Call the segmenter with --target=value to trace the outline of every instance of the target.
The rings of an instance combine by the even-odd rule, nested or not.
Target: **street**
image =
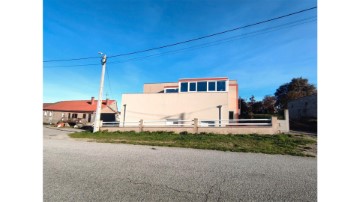
[[[53,129],[44,127],[44,144],[43,191],[44,201],[317,201],[317,158],[299,157],[294,156],[228,152],[179,148],[89,142],[71,139],[67,135],[69,131]]]

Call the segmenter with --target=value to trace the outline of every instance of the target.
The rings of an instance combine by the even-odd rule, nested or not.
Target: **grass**
[[[278,134],[276,135],[259,135],[255,134],[241,135],[235,135],[231,134],[227,135],[211,134],[207,134],[203,133],[199,134],[192,134],[184,132],[178,134],[171,132],[165,132],[161,131],[155,132],[145,132],[137,133],[133,131],[127,132],[112,132],[104,131],[93,133],[87,131],[85,132],[72,133],[69,136],[73,138],[83,138],[104,143],[120,143],[157,146],[180,147],[188,148],[205,149],[226,151],[239,152],[248,152],[272,154],[284,154],[300,156],[313,156],[303,152],[312,144],[316,144],[316,140],[307,136],[299,135]]]

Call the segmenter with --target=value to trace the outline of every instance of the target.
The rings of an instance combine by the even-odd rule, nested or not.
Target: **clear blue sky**
[[[108,56],[151,48],[186,40],[261,21],[316,6],[318,1],[310,0],[295,1],[285,0],[240,0],[230,1],[226,0],[190,1],[131,1],[45,0],[43,4],[43,60],[96,57],[99,51],[106,53]],[[296,77],[308,78],[310,83],[317,85],[317,10],[312,10],[298,15],[214,37],[178,46],[130,56],[109,58],[105,76],[104,95],[119,102],[123,93],[141,93],[144,83],[176,81],[181,78],[216,77],[226,77],[237,80],[239,84],[239,96],[247,99],[253,94],[258,101],[266,95],[273,95],[278,87]],[[93,59],[63,62],[45,62],[43,72],[43,102],[52,102],[67,100],[88,99],[92,96],[98,97],[101,69],[100,58]],[[234,36],[241,36],[229,42],[201,48],[187,48],[228,38]],[[188,49],[163,55],[124,62],[128,59],[163,53],[184,48]],[[75,66],[73,65],[97,64],[88,66]],[[258,34],[245,35],[254,32]]]

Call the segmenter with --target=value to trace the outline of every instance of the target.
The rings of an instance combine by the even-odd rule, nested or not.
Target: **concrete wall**
[[[238,119],[240,114],[238,113],[240,113],[238,105],[238,85],[236,81],[231,80],[229,81],[228,96],[229,96],[228,101],[229,111],[233,111],[234,113],[234,119]],[[229,117],[228,117],[225,119],[229,119]]]
[[[279,129],[279,125],[278,121],[276,117],[272,117],[272,126],[242,126],[220,127],[198,127],[195,121],[194,127],[174,127],[176,126],[168,127],[158,127],[142,126],[140,121],[139,126],[135,127],[101,127],[100,130],[117,131],[133,131],[137,132],[144,131],[148,131],[152,132],[159,131],[170,131],[178,133],[185,131],[189,133],[200,133],[205,132],[205,133],[228,134],[276,134],[281,132]]]
[[[222,105],[221,114],[223,119],[228,119],[228,107],[229,99],[228,92],[190,92],[186,93],[173,93],[137,94],[122,94],[122,105],[126,104],[125,122],[130,122],[144,120],[161,120],[170,119],[191,120],[195,118],[202,119],[212,119],[216,120],[219,119],[219,112],[218,105]],[[122,114],[121,121],[123,121],[124,109],[123,106],[121,113]]]
[[[286,108],[284,111],[284,114],[285,120],[278,120],[279,127],[279,131],[284,133],[289,132],[290,128],[289,121],[289,112]]]
[[[148,84],[144,84],[144,91],[142,92],[147,93],[158,93],[162,91],[163,91],[165,86],[178,86],[178,83],[176,82],[170,82],[166,83],[158,83]]]
[[[290,120],[295,120],[303,118],[311,118],[309,117],[317,118],[317,96],[315,93],[314,95],[303,97],[289,102],[288,104],[289,116]]]

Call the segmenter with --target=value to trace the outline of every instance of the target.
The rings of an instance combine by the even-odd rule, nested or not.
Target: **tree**
[[[240,108],[240,117],[245,118],[247,118],[248,112],[248,106],[244,99],[240,98],[238,100]]]
[[[290,83],[286,83],[282,85],[277,89],[275,93],[276,101],[276,107],[277,107],[281,110],[287,109],[287,105],[289,101],[295,99],[306,96],[311,95],[317,92],[316,87],[313,85],[308,83],[308,79],[305,79],[301,77],[299,78],[293,78]]]
[[[275,96],[267,95],[263,98],[262,104],[263,102],[263,108],[265,113],[269,114],[273,114],[277,112],[276,108],[275,107],[276,102],[276,98]]]
[[[247,103],[248,107],[248,114],[249,118],[253,119],[251,118],[255,117],[252,115],[254,115],[253,111],[254,105],[256,101],[254,95],[253,95],[249,98],[249,102]]]

